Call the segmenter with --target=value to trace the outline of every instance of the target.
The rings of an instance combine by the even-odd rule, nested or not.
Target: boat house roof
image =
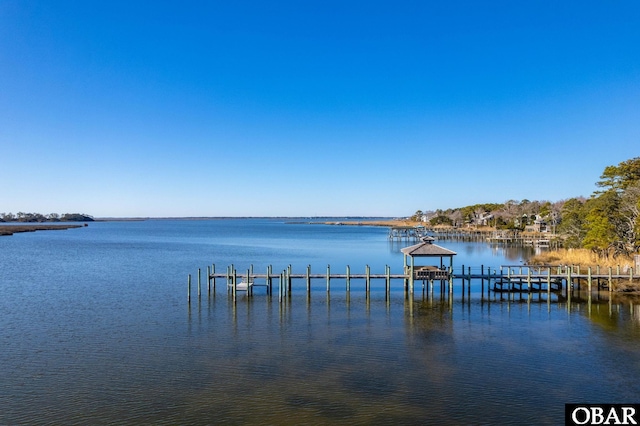
[[[456,255],[458,253],[432,243],[435,240],[431,237],[424,237],[421,243],[407,247],[401,249],[402,253],[408,256],[413,257],[451,257]]]

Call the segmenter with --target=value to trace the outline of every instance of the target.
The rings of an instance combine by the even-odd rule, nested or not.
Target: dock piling
[[[188,302],[190,305],[191,299],[191,274],[189,274],[188,277],[187,294],[188,298]]]
[[[326,290],[328,294],[330,291],[330,266],[328,263],[327,267],[326,282]]]
[[[365,276],[366,274],[365,281],[365,292],[368,297],[370,290],[370,269],[369,265],[366,265],[365,270]]]
[[[610,294],[613,290],[612,287],[613,287],[612,276],[612,267],[609,267],[608,270],[608,287]]]
[[[348,294],[350,291],[350,267],[348,264],[346,267],[346,290]]]
[[[385,265],[385,274],[386,272],[385,281],[385,290],[387,294],[387,296],[390,292],[390,267],[387,265]]]
[[[236,302],[237,294],[237,273],[235,269],[232,264],[232,285],[233,301]]]

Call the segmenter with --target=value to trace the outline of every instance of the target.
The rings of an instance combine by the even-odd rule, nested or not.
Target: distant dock
[[[517,231],[503,231],[454,228],[438,228],[418,225],[416,226],[393,226],[389,227],[388,239],[393,240],[418,240],[426,236],[430,236],[440,240],[471,241],[485,241],[494,244],[527,245],[542,246],[553,246],[557,245],[556,235],[552,233],[541,232],[529,233]]]

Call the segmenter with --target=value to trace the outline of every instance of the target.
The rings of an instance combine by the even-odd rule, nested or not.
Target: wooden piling
[[[328,263],[327,267],[326,284],[326,290],[328,294],[330,291],[330,266]]]
[[[191,299],[191,274],[189,274],[188,277],[188,283],[187,290],[188,302],[190,305]]]
[[[237,296],[237,272],[233,266],[232,264],[232,286],[233,300],[235,303]]]
[[[201,298],[201,270],[202,269],[198,268],[198,285],[197,290],[198,294],[198,298]]]
[[[613,286],[612,281],[612,267],[609,267],[608,270],[608,288],[610,293],[613,291],[612,286]]]
[[[370,269],[369,265],[366,265],[365,270],[365,292],[368,297],[370,290]]]
[[[349,292],[350,292],[350,267],[348,264],[346,267],[346,291]]]
[[[212,287],[214,294],[216,290],[216,278],[214,275],[212,278]],[[215,274],[215,264],[212,264],[212,271],[211,269],[212,274]]]
[[[385,280],[385,288],[386,294],[389,294],[390,292],[390,267],[387,265],[385,265],[385,271],[386,275]]]
[[[568,303],[570,304],[571,293],[572,287],[572,268],[568,267],[570,268],[567,268],[567,293]]]
[[[311,289],[311,281],[310,276],[311,266],[309,265],[307,265],[306,274],[306,285],[307,293],[309,296]]]

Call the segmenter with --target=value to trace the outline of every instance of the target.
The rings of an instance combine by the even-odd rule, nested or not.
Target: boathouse
[[[420,243],[401,249],[404,256],[404,268],[406,272],[412,280],[448,280],[451,276],[453,269],[453,258],[457,253],[433,243],[435,239],[427,236],[422,238]],[[414,259],[417,257],[439,258],[439,265],[432,265],[416,266]],[[445,258],[448,258],[448,266],[445,265]]]

